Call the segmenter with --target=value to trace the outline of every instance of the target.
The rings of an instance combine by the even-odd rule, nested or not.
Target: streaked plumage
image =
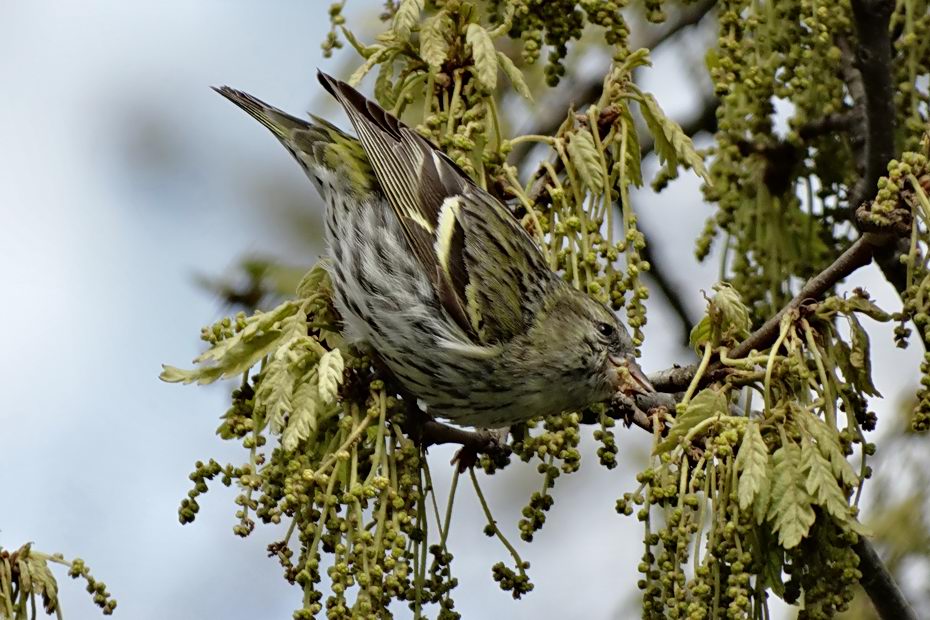
[[[629,334],[606,307],[568,285],[549,269],[536,245],[503,204],[475,184],[462,170],[432,144],[347,85],[320,72],[320,82],[344,107],[359,138],[352,138],[322,119],[311,117],[311,123],[292,117],[246,94],[226,87],[217,90],[270,129],[304,168],[327,202],[327,235],[337,307],[344,318],[348,338],[370,344],[408,391],[427,403],[429,412],[461,424],[499,428],[532,417],[549,415],[609,398],[615,393],[651,390],[634,360]]]

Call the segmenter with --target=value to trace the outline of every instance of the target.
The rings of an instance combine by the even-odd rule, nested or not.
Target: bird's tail
[[[328,178],[328,183],[343,193],[363,194],[374,190],[374,178],[367,156],[358,141],[323,119],[313,116],[307,121],[290,115],[246,93],[225,86],[213,89],[249,114],[272,132],[294,157],[308,175],[324,193],[324,177]]]
[[[272,106],[249,94],[226,86],[212,88],[217,92],[231,101],[267,128],[280,139],[285,140],[296,130],[311,128],[311,123],[290,115]]]

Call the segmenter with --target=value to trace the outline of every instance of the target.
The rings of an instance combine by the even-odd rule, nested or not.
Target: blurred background
[[[309,110],[348,125],[316,85],[316,67],[345,78],[357,61],[351,50],[323,60],[319,45],[328,29],[325,3],[291,0],[271,4],[226,0],[144,2],[34,0],[0,3],[0,203],[0,323],[4,330],[0,370],[0,546],[11,550],[30,540],[39,550],[83,558],[118,600],[117,618],[288,618],[301,601],[299,588],[288,586],[264,548],[283,532],[263,525],[244,541],[232,535],[235,491],[219,486],[206,496],[196,523],[180,527],[176,508],[190,486],[187,476],[197,459],[240,462],[244,455],[214,435],[230,386],[178,387],[157,380],[162,362],[184,367],[200,350],[199,329],[230,312],[216,283],[241,291],[243,259],[269,259],[303,269],[320,256],[321,201],[298,167],[266,131],[208,89],[210,85],[232,84],[297,115]],[[597,464],[589,432],[581,472],[560,480],[554,491],[556,503],[534,544],[520,546],[537,589],[516,604],[492,582],[490,567],[507,553],[482,533],[484,518],[468,484],[460,487],[450,545],[460,586],[453,594],[463,618],[624,618],[638,616],[637,566],[642,549],[640,523],[614,513],[615,498],[636,487],[634,476],[648,454],[650,438],[638,430],[618,430],[620,468],[609,473]],[[634,202],[659,264],[684,307],[675,312],[661,294],[652,295],[642,364],[649,371],[692,360],[682,343],[681,315],[698,319],[705,303],[701,294],[718,279],[718,261],[695,264],[692,244],[712,209],[701,201],[696,179],[686,176],[660,195],[641,190]],[[691,119],[703,101],[702,85],[694,78],[708,38],[697,29],[676,36],[654,52],[655,66],[640,77],[673,119]],[[875,381],[886,400],[873,402],[881,420],[876,435],[900,433],[899,412],[916,386],[919,351],[893,348],[890,325],[872,325]],[[533,466],[518,463],[483,483],[503,532],[516,541],[519,512],[539,481]],[[88,596],[59,570],[65,618],[99,618]],[[844,287],[865,285],[886,309],[896,309],[899,299],[875,270],[867,268]],[[350,23],[375,25],[381,3],[359,0],[346,9]],[[429,454],[441,495],[450,477],[452,449],[434,449]],[[918,565],[903,571],[909,594],[925,594],[929,574]],[[883,486],[882,505],[895,501],[895,483],[914,483],[900,468]],[[565,104],[540,97],[535,114],[563,114]],[[901,443],[893,458],[906,459],[909,447]],[[599,67],[605,59],[594,57],[577,65]],[[867,484],[866,507],[876,499]]]

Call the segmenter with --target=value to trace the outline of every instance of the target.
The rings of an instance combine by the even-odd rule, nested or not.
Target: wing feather
[[[542,282],[555,276],[545,263],[537,246],[504,205],[478,186],[446,155],[431,143],[348,85],[321,72],[317,74],[322,84],[345,108],[384,194],[401,223],[408,243],[433,284],[438,298],[449,314],[475,342],[483,344],[504,341],[525,330],[531,319],[534,304],[525,302],[521,295],[539,289]]]

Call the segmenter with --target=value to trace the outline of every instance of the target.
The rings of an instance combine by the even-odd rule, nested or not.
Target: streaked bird
[[[224,86],[216,90],[268,128],[290,152],[318,188],[327,206],[326,233],[336,305],[342,316],[348,340],[370,345],[407,391],[426,403],[429,414],[460,424],[498,429],[532,417],[553,415],[621,395],[654,391],[635,360],[630,335],[611,310],[568,284],[548,267],[539,249],[505,205],[476,184],[438,148],[350,86],[321,72],[318,80],[344,107],[358,138],[353,138],[323,119],[311,116],[309,121],[293,117],[245,93]]]

